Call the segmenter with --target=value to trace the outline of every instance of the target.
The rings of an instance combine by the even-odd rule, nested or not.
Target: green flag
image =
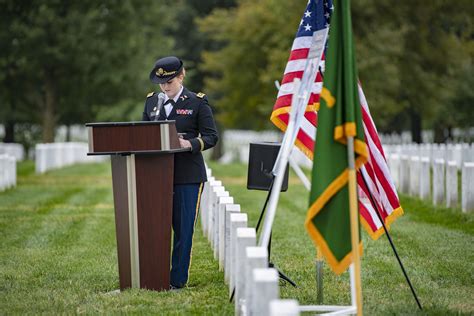
[[[367,161],[368,152],[364,136],[358,92],[357,74],[350,13],[350,0],[335,0],[329,34],[329,46],[326,53],[326,64],[318,116],[318,124],[312,174],[312,184],[309,207],[305,223],[306,228],[314,243],[319,247],[334,272],[339,274],[345,271],[351,263],[352,259],[348,183],[348,156],[346,143],[349,136],[354,137],[354,145],[355,163],[357,168]],[[358,251],[362,251],[362,246],[360,242]]]

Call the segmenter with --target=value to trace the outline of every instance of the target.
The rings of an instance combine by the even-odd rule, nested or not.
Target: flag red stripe
[[[308,121],[312,123],[312,125],[317,126],[317,113],[315,112],[305,112],[305,117]]]
[[[384,220],[389,214],[385,209],[380,201],[380,193],[378,187],[374,181],[373,177],[373,173],[372,169],[364,165],[364,167],[368,174],[370,179],[366,179],[367,183],[374,189],[372,190],[366,186],[362,177],[362,172],[357,172],[358,185],[364,192],[374,211],[376,211],[376,206],[373,204],[370,193],[372,193],[372,197],[377,205],[379,213]],[[375,226],[375,222],[372,218],[372,220]],[[372,216],[370,212],[368,213]]]
[[[371,118],[362,105],[361,107],[363,119],[364,124],[375,145],[378,149],[382,156],[386,159],[384,153],[382,145],[378,137],[377,131],[376,131]]]
[[[375,143],[371,135],[366,132],[366,142],[368,145],[371,159],[368,163],[374,170],[376,177],[379,181],[392,207],[396,208],[400,207],[398,199],[393,182],[390,177],[390,174],[385,160],[380,152],[378,152],[378,148],[373,144]],[[383,158],[376,158],[375,154],[378,153]],[[377,134],[373,135],[378,139]],[[366,127],[365,123],[363,127]],[[385,172],[382,170],[384,168]],[[367,128],[364,129],[367,131]],[[375,179],[375,177],[372,178]]]
[[[290,106],[291,104],[292,98],[292,94],[287,94],[289,95],[284,95],[279,97],[275,103],[273,110],[274,111],[282,107]],[[309,104],[313,105],[312,104],[320,102],[319,101],[319,94],[316,94],[312,93],[309,99],[308,105]]]
[[[399,203],[397,198],[394,194],[390,187],[390,185],[387,181],[387,180],[381,171],[377,163],[373,163],[375,164],[369,164],[370,167],[371,165],[371,170],[373,167],[374,174],[375,176],[371,178],[373,179],[377,179],[380,183],[383,189],[388,188],[388,190],[384,190],[388,199],[389,202],[393,209],[395,209],[399,207]],[[373,160],[373,156],[369,149],[369,153],[370,155],[372,160]]]
[[[289,72],[284,75],[282,81],[281,80],[281,85],[288,83],[293,82],[295,78],[301,79],[303,75],[303,71],[296,71],[292,72]],[[322,78],[323,79],[320,73],[318,72],[316,77],[315,82],[322,82]]]
[[[313,139],[304,132],[303,129],[300,129],[297,135],[297,139],[307,148],[311,151],[313,152],[314,147],[314,143]]]
[[[364,204],[359,202],[359,212],[360,214],[365,220],[370,227],[373,232],[377,231],[378,229],[378,228],[372,219],[371,213],[368,210],[365,206]]]
[[[309,48],[301,48],[303,49],[298,49],[292,50],[290,54],[289,61],[294,60],[302,59],[306,59],[308,56],[309,52]]]
[[[282,80],[281,85],[288,83],[293,82],[295,78],[301,79],[303,75],[303,71],[296,71],[294,72],[290,72],[285,74]]]
[[[291,105],[292,96],[290,93],[289,95],[285,95],[278,98],[275,104],[273,109],[274,111],[282,107],[289,106]]]

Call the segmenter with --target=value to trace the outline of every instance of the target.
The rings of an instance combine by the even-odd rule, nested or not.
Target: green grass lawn
[[[18,186],[0,194],[0,315],[32,313],[57,314],[87,313],[182,314],[233,314],[233,305],[228,302],[228,291],[208,244],[199,226],[195,234],[189,287],[179,292],[155,292],[143,290],[128,290],[117,295],[107,294],[118,287],[118,279],[113,204],[109,164],[76,165],[42,175],[35,175],[33,163],[27,162],[18,166]],[[364,251],[362,262],[362,276],[364,307],[365,315],[398,314],[474,314],[474,237],[473,214],[461,214],[460,210],[435,207],[428,203],[403,196],[401,201],[406,214],[392,225],[392,235],[424,308],[424,313],[418,313],[416,305],[385,237],[375,242],[363,233]],[[293,175],[288,192],[282,193],[273,231],[272,261],[299,285],[298,289],[282,284],[280,295],[285,298],[295,298],[302,304],[316,304],[315,263],[315,249],[303,226],[309,195]],[[249,222],[254,227],[266,196],[266,192],[246,190],[246,167],[242,165],[211,165],[215,176],[222,181],[235,200],[249,216]],[[324,304],[350,304],[348,272],[337,278],[325,265]]]

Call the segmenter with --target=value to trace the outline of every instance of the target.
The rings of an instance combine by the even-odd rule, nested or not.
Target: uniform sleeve
[[[206,150],[215,146],[218,140],[218,135],[216,125],[213,116],[212,111],[209,105],[206,97],[204,97],[202,102],[199,108],[198,115],[198,125],[200,137],[194,138],[189,140],[192,146],[192,153],[197,153]]]
[[[142,121],[150,121],[150,119],[147,113],[144,111],[142,115]]]
[[[149,99],[148,97],[145,101],[144,108],[142,116],[142,121],[150,121],[150,118],[147,112],[147,105],[149,101]]]

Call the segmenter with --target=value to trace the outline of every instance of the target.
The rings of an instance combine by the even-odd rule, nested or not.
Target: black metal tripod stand
[[[271,234],[268,246],[268,267],[276,269],[278,273],[280,279],[292,285],[292,286],[297,288],[297,287],[296,283],[292,280],[275,266],[270,260],[271,248]],[[261,224],[265,213],[266,207],[268,203],[275,178],[274,175],[270,175],[272,179],[269,187],[267,196],[258,221],[256,227],[256,231],[257,233]],[[235,287],[234,287],[231,294],[230,299],[229,301],[232,302],[235,294]]]
[[[297,287],[296,283],[293,281],[281,271],[270,261],[271,249],[271,234],[270,237],[268,247],[268,258],[269,264],[267,265],[271,268],[275,268],[277,270],[280,279],[290,284],[294,287]],[[271,175],[272,179],[270,185],[267,196],[258,221],[256,227],[256,232],[258,233],[259,228],[262,222],[264,215],[270,196],[274,181],[275,177]]]

